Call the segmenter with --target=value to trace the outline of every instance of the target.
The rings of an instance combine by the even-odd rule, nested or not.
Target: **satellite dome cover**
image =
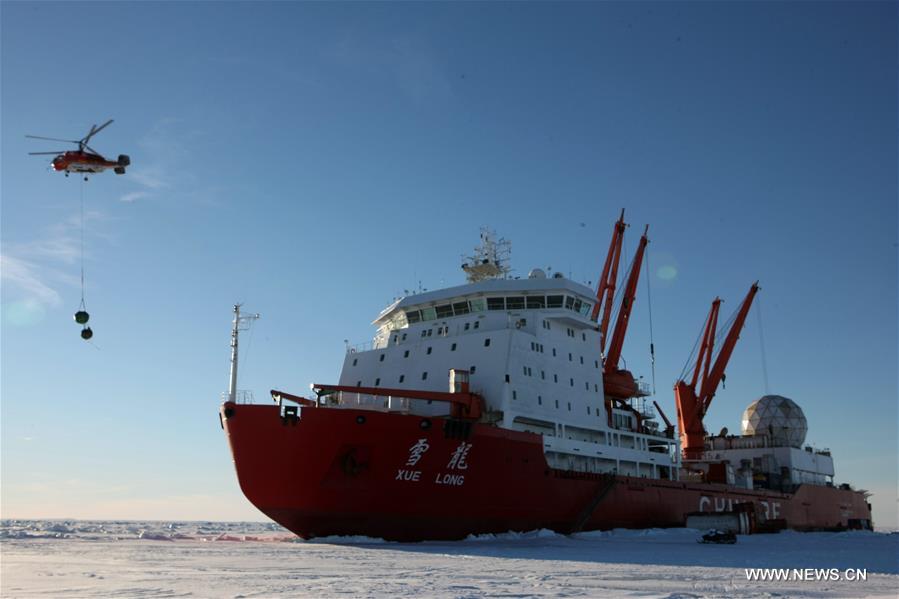
[[[742,418],[742,435],[769,435],[775,445],[782,446],[801,447],[805,440],[808,428],[806,418],[801,408],[789,398],[777,395],[766,395],[749,405],[744,412]]]

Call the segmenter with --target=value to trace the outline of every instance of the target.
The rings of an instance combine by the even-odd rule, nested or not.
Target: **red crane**
[[[680,379],[675,386],[675,396],[679,429],[683,454],[686,459],[701,459],[705,445],[705,433],[703,419],[715,394],[718,385],[724,378],[724,371],[731,356],[755,295],[759,289],[757,280],[748,292],[720,349],[713,365],[711,364],[716,334],[718,315],[721,299],[716,297],[712,304],[702,335],[700,348],[690,384]],[[697,395],[697,382],[700,386]]]
[[[620,358],[631,312],[636,298],[636,293],[645,249],[648,243],[648,224],[643,232],[630,270],[612,337],[609,346],[608,352],[605,356],[603,366],[604,391],[606,395],[621,399],[643,395],[640,391],[633,376],[629,371],[617,368]]]
[[[597,290],[597,300],[593,308],[591,317],[593,321],[597,321],[601,307],[603,311],[602,319],[599,330],[600,334],[600,352],[604,355],[606,338],[611,314],[618,269],[624,233],[627,225],[624,221],[624,210],[623,208],[619,219],[615,224],[612,238]]]

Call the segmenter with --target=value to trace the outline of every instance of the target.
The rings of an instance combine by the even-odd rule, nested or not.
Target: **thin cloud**
[[[24,295],[26,299],[44,305],[55,306],[61,304],[61,295],[46,282],[46,273],[42,273],[39,266],[29,261],[6,254],[0,254],[0,275],[5,286],[10,285]]]
[[[59,306],[62,302],[61,288],[78,287],[80,279],[72,267],[82,258],[81,215],[74,216],[48,228],[42,236],[29,242],[12,244],[5,244],[0,255],[0,279],[3,285],[4,321],[18,325],[28,325],[41,320],[46,309]],[[84,227],[94,222],[107,220],[106,216],[97,210],[84,213]]]
[[[124,203],[133,203],[140,200],[151,199],[162,191],[175,189],[182,190],[192,185],[194,181],[190,175],[184,173],[182,165],[189,160],[193,153],[191,149],[193,142],[201,134],[194,130],[185,130],[178,120],[166,117],[159,120],[147,134],[138,142],[141,152],[128,170],[128,180],[139,188],[125,193],[118,199]]]
[[[151,194],[148,193],[150,192],[140,191],[126,193],[118,199],[124,203],[132,203],[147,197]]]

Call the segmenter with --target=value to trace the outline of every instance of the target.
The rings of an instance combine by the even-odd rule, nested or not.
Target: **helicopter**
[[[67,140],[55,138],[30,135],[24,136],[28,138],[67,142],[78,145],[78,150],[41,152],[30,152],[29,155],[56,155],[49,165],[55,172],[64,172],[68,178],[70,172],[84,173],[87,181],[87,174],[100,173],[107,169],[112,168],[116,174],[120,175],[126,173],[126,167],[130,165],[130,156],[122,154],[118,156],[117,161],[110,161],[87,145],[91,138],[112,123],[114,119],[110,119],[101,126],[93,125],[87,135],[79,140]]]

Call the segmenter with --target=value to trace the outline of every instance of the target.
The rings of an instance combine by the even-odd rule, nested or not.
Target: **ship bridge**
[[[597,328],[590,318],[590,312],[593,306],[592,289],[559,276],[552,278],[535,276],[527,279],[491,279],[469,284],[404,297],[385,308],[372,323],[379,328],[374,343],[375,349],[384,344],[392,331],[406,328],[411,325],[488,312],[523,311],[527,312],[538,310],[546,312],[543,316],[559,321],[565,321],[577,328]]]

